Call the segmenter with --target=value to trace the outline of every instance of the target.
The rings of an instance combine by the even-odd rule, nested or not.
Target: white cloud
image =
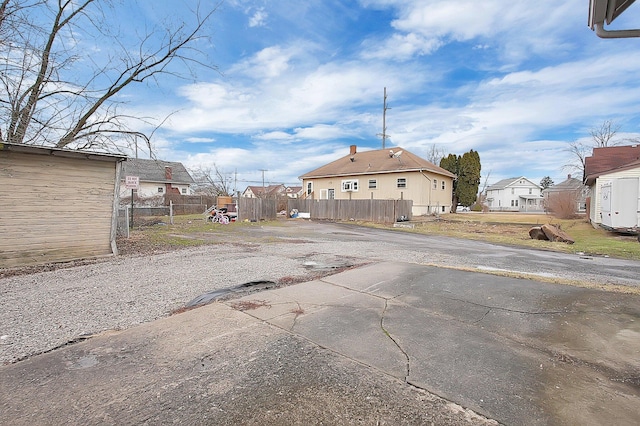
[[[264,26],[266,25],[266,21],[268,17],[268,13],[266,12],[265,12],[264,8],[258,8],[260,9],[256,10],[249,20],[249,27],[259,27]]]

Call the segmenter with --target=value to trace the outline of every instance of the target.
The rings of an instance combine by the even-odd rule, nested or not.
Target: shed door
[[[611,191],[611,215],[613,227],[633,227],[638,226],[638,178],[621,178],[612,182]]]
[[[611,190],[612,186],[611,182],[607,182],[602,184],[600,192],[601,211],[602,219],[601,224],[611,227],[612,226],[611,207]]]

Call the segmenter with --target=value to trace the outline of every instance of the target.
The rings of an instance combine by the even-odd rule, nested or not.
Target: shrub
[[[578,217],[577,211],[579,196],[578,191],[562,191],[558,192],[553,192],[549,194],[546,200],[546,204],[547,210],[553,214],[553,216],[559,219],[572,219]]]

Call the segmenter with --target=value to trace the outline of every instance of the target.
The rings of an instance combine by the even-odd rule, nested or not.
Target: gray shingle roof
[[[525,177],[521,176],[522,177],[517,177],[504,179],[497,182],[492,185],[488,186],[486,190],[497,190],[504,189],[519,180],[523,179],[530,183],[539,187],[540,186],[536,184]]]
[[[136,159],[129,158],[123,164],[123,168],[122,179],[126,176],[138,176],[140,181],[151,182],[173,183],[180,184],[193,184],[194,180],[183,165],[179,162],[171,162],[158,160]],[[167,178],[166,168],[171,168],[171,179]]]

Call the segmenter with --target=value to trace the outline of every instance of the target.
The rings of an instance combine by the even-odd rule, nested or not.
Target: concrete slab
[[[0,366],[0,425],[44,425],[59,424],[80,425],[131,424],[254,425],[281,424],[296,425],[333,424],[439,424],[448,425],[495,424],[469,411],[323,348],[220,303],[210,305],[124,331],[109,333],[13,364]]]
[[[274,303],[285,294],[288,301],[301,307],[317,302],[324,308],[298,312],[294,325],[289,321],[287,329],[331,350],[402,379],[400,365],[404,357],[406,381],[506,424],[601,424],[605,423],[634,424],[640,421],[640,340],[636,338],[640,321],[640,297],[511,278],[403,263],[378,263],[347,271],[307,285],[275,290],[260,295]],[[262,319],[264,307],[250,314]],[[372,299],[377,303],[366,308]]]
[[[238,424],[488,424],[467,408],[505,424],[557,425],[592,424],[636,425],[640,422],[640,297],[412,264],[382,262],[368,265],[316,281],[255,293],[239,299],[216,303],[125,331],[110,333],[11,365],[0,366],[0,424],[136,424],[141,423]]]

